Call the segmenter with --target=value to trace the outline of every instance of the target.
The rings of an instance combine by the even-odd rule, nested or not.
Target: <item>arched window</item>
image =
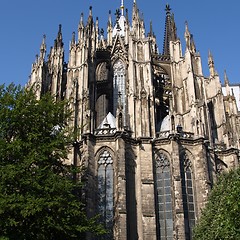
[[[185,230],[186,240],[188,240],[192,239],[192,231],[195,224],[195,213],[194,192],[193,186],[192,171],[191,162],[190,160],[186,153],[182,153],[180,157],[180,170],[181,174],[182,194],[183,204],[184,216]]]
[[[173,238],[173,209],[172,205],[171,182],[171,178],[170,163],[166,155],[165,154],[160,152],[161,153],[156,154],[155,157],[155,185],[156,193],[157,224],[157,235],[159,240],[164,240],[162,239],[168,240],[172,240]]]
[[[118,101],[120,100],[123,107],[123,112],[125,112],[125,73],[125,67],[121,60],[117,60],[113,67],[114,72],[113,85],[113,115],[116,116],[116,110],[118,105]]]
[[[103,94],[99,96],[96,102],[96,127],[97,127],[102,123],[103,119],[107,116],[108,112],[108,99],[106,94]]]
[[[96,81],[104,81],[108,80],[108,75],[109,71],[107,67],[107,63],[105,62],[100,62],[102,63],[98,64],[96,71]]]
[[[98,163],[98,185],[99,203],[98,205],[99,213],[103,222],[104,223],[107,230],[109,230],[110,234],[108,235],[111,235],[111,231],[113,226],[113,160],[111,155],[108,150],[104,150],[99,156]]]

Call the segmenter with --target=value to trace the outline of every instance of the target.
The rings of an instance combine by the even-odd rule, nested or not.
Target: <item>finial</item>
[[[226,95],[229,96],[231,95],[231,91],[229,81],[227,75],[226,70],[224,70],[224,81],[226,89]]]
[[[227,75],[226,70],[224,70],[224,82],[226,86],[229,85],[229,81]]]
[[[111,10],[109,10],[108,24],[108,26],[111,26],[112,24],[111,14]]]
[[[42,42],[41,47],[41,51],[45,51],[46,49],[46,36],[44,33]]]
[[[128,9],[126,8],[125,12],[126,10],[126,21],[128,24]]]
[[[121,7],[120,5],[121,11],[121,16],[125,15],[124,14],[124,0],[121,0]]]
[[[59,25],[59,33],[61,33],[62,29],[62,25],[60,23]]]
[[[209,49],[208,54],[208,63],[209,65],[213,65],[214,64],[214,60],[211,52]]]
[[[188,21],[186,19],[185,24],[185,31],[189,31],[188,28]]]
[[[190,42],[191,44],[191,35],[188,28],[188,23],[189,22],[185,21],[185,35],[184,33],[186,44],[186,46],[189,50],[190,48],[190,44],[191,46]]]
[[[44,34],[43,37],[43,43],[47,42],[46,41],[46,34]]]
[[[152,20],[150,20],[150,36],[153,36],[153,31],[152,24]]]
[[[61,37],[62,31],[62,26],[63,25],[59,24],[58,37]]]
[[[75,42],[75,32],[72,32],[72,44],[76,43]]]
[[[196,52],[196,48],[195,43],[193,38],[193,34],[190,34],[190,44],[192,52]]]
[[[92,6],[90,6],[89,9],[89,15],[92,16]]]
[[[165,7],[166,15],[169,15],[171,11],[171,9],[169,4],[166,4],[166,9]]]
[[[61,43],[62,39],[62,26],[63,25],[59,24],[59,28],[57,38],[57,42],[60,43]]]
[[[209,49],[208,56],[208,64],[211,78],[212,77],[214,77],[216,73],[215,71],[214,62],[214,60],[211,52]]]

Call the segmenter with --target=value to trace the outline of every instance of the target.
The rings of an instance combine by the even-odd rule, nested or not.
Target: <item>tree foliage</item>
[[[72,166],[65,164],[64,160],[67,160],[68,152],[72,142],[72,135],[67,123],[71,115],[65,101],[55,101],[51,95],[46,94],[39,100],[37,100],[33,91],[20,88],[12,84],[7,87],[0,85],[0,239],[42,239],[40,240],[49,239],[80,239],[83,233],[88,232],[92,232],[96,234],[102,234],[104,231],[100,224],[96,224],[96,219],[87,219],[83,209],[84,207],[80,200],[81,184],[73,180],[72,176],[77,169]]]
[[[203,211],[199,221],[194,230],[194,240],[222,240],[226,239],[231,240],[235,240],[240,239],[240,168],[226,173],[222,174],[219,178],[210,195],[209,200],[206,207]]]

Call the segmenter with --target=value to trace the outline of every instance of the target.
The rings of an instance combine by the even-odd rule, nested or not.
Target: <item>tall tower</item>
[[[73,120],[69,124],[81,130],[69,156],[69,163],[84,166],[86,170],[84,177],[86,181],[84,199],[88,216],[100,214],[101,220],[109,232],[104,239],[128,240],[137,239],[146,240],[175,239],[188,240],[192,239],[192,230],[201,213],[217,174],[239,165],[239,156],[240,118],[234,95],[229,90],[227,96],[223,96],[219,77],[215,69],[213,57],[210,52],[208,60],[210,76],[203,76],[200,55],[197,51],[193,37],[186,22],[184,35],[186,43],[185,53],[182,52],[182,43],[178,37],[175,21],[169,5],[166,6],[165,30],[163,36],[163,53],[158,52],[157,41],[151,25],[150,32],[146,34],[144,22],[139,13],[137,2],[133,2],[131,23],[128,15],[128,11],[124,12],[124,1],[122,0],[114,22],[110,11],[105,36],[103,30],[99,30],[98,18],[94,23],[92,7],[90,7],[87,20],[81,15],[77,34],[73,33],[70,45],[68,62],[64,63],[64,51],[60,26],[56,40],[47,60],[45,58],[46,46],[44,37],[40,50],[40,55],[33,65],[29,85],[35,86],[38,98],[48,90],[58,99],[67,99],[73,112]],[[225,73],[225,83],[228,88],[229,82]],[[86,239],[95,239],[89,233]]]

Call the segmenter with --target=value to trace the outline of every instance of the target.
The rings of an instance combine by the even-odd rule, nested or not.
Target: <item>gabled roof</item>
[[[107,127],[110,128],[116,128],[116,118],[111,114],[113,113],[109,112],[102,122],[98,127],[98,129],[102,129]]]

